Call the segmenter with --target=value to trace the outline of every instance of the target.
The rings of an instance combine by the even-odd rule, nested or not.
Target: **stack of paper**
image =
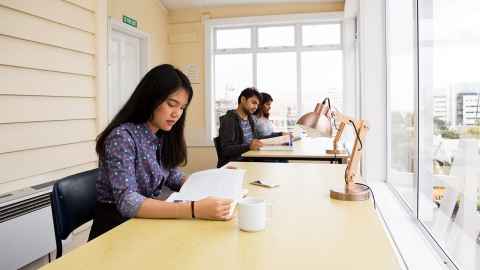
[[[290,135],[284,135],[282,136],[274,137],[266,139],[261,139],[260,141],[265,145],[289,145],[291,141]]]
[[[207,197],[215,197],[234,200],[232,201],[239,201],[242,197],[242,189],[245,170],[239,169],[212,169],[193,173],[183,185],[179,192],[173,194],[165,201],[170,202],[179,200],[186,201],[195,201],[203,199]]]

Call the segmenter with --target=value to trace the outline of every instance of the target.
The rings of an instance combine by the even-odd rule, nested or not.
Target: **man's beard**
[[[248,109],[244,108],[242,108],[243,112],[247,115],[251,115],[252,114]]]

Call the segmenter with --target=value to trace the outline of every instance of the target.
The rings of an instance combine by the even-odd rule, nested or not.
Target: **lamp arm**
[[[346,125],[344,122],[341,122],[339,128],[338,128],[333,141],[333,149],[335,152],[338,148],[338,144],[341,138],[343,132]]]
[[[333,145],[333,149],[332,153],[337,153],[338,151],[338,144],[340,140],[346,125],[347,125],[354,122],[354,118],[341,113],[337,110],[333,111],[332,109],[331,114],[331,116],[334,120],[335,122],[339,122],[340,124],[333,141],[332,143]]]
[[[350,157],[348,161],[345,177],[346,184],[349,185],[355,183],[355,179],[360,177],[360,175],[357,175],[359,165],[362,153],[363,148],[362,143],[369,129],[367,124],[365,120],[360,120],[355,123],[355,127],[357,132],[357,134],[352,151]]]
[[[369,128],[365,120],[359,119],[357,122],[351,121],[351,123],[354,127],[356,136],[353,148],[347,163],[347,165],[344,176],[345,184],[342,188],[335,187],[330,190],[330,198],[338,200],[349,201],[363,201],[369,199],[370,189],[366,184],[359,183],[360,179],[360,175],[358,172],[359,164],[361,159],[363,147],[363,141]]]

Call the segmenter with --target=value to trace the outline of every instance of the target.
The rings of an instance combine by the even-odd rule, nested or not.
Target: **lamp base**
[[[333,155],[337,154],[336,155],[342,154],[346,154],[346,151],[337,149],[327,149],[326,152],[328,154],[335,154]]]
[[[367,187],[353,183],[351,184],[345,185],[345,187],[341,189],[337,188],[338,189],[331,189],[330,192],[330,198],[332,199],[346,201],[361,201],[368,200],[370,197],[369,189]]]

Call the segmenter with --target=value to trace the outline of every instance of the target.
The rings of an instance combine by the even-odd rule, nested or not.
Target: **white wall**
[[[366,138],[363,168],[363,174],[366,181],[386,181],[386,149],[387,145],[386,134],[386,70],[385,47],[385,35],[384,0],[370,0],[368,1],[360,1],[359,6],[360,46],[360,59],[361,101],[360,99],[361,109],[360,113],[362,118],[368,121],[370,128]]]

